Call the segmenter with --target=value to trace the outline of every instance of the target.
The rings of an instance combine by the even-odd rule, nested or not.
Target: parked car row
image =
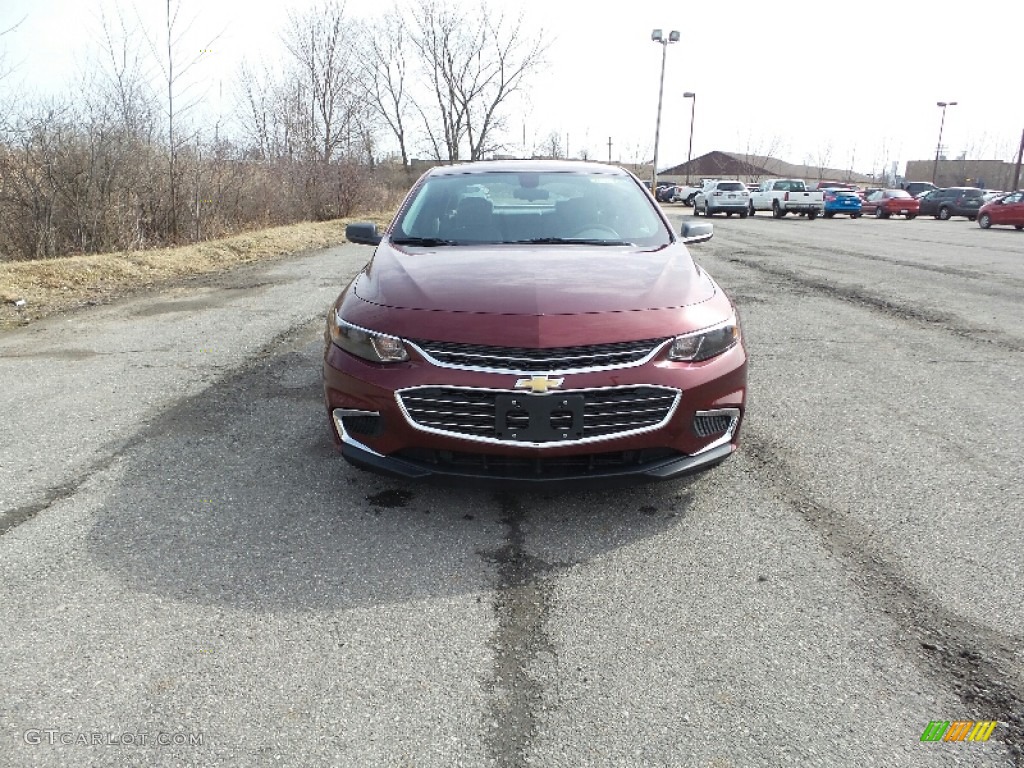
[[[718,213],[745,218],[761,211],[769,211],[778,219],[792,212],[813,219],[820,213],[825,219],[844,214],[855,219],[867,214],[882,219],[900,216],[911,219],[921,215],[930,215],[942,221],[961,216],[986,228],[996,225],[1008,225],[1024,230],[1024,191],[1009,193],[969,187],[938,188],[927,182],[910,182],[901,189],[877,188],[860,189],[841,182],[818,182],[816,190],[809,189],[801,179],[769,179],[757,184],[744,183],[738,180],[705,179],[701,188],[683,185],[667,185],[659,189],[658,199],[664,202],[682,202],[694,205],[694,216],[712,216]]]

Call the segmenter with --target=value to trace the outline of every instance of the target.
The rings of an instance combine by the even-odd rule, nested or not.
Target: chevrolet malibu
[[[713,278],[691,258],[686,245],[711,239],[712,224],[684,223],[678,236],[638,178],[618,167],[571,161],[488,161],[432,168],[417,181],[385,232],[366,222],[347,226],[348,241],[376,247],[372,257],[328,311],[323,371],[325,403],[334,440],[346,460],[359,467],[411,479],[428,477],[521,483],[623,482],[667,479],[710,468],[735,452],[746,402],[747,354],[735,307]]]

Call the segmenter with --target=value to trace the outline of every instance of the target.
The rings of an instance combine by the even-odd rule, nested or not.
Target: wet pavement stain
[[[489,643],[494,653],[493,673],[489,683],[492,693],[488,712],[490,724],[485,737],[493,763],[501,768],[517,768],[528,764],[528,754],[537,730],[536,714],[543,700],[543,687],[529,672],[540,654],[555,655],[556,651],[544,628],[551,610],[554,586],[552,574],[566,568],[568,564],[548,563],[526,553],[524,524],[527,512],[522,502],[511,494],[502,494],[497,498],[503,514],[501,521],[506,528],[505,543],[494,551],[482,553],[483,557],[497,566],[497,583],[493,606],[497,621],[497,627]]]
[[[373,506],[387,508],[397,508],[406,507],[414,497],[414,493],[408,490],[402,489],[389,489],[366,497],[367,501]]]

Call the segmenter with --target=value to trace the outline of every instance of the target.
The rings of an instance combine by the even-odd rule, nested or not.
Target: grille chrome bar
[[[546,373],[550,375],[588,372],[639,366],[653,359],[672,340],[663,338],[575,347],[549,348],[495,347],[469,344],[415,340],[405,341],[431,363],[440,367],[485,372],[515,374]]]

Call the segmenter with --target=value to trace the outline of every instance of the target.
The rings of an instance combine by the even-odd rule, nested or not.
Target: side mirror
[[[689,245],[709,241],[713,236],[713,224],[709,223],[700,223],[684,221],[681,227],[682,243]]]
[[[378,245],[382,239],[382,235],[378,232],[376,224],[371,222],[357,222],[346,225],[346,238],[350,243],[368,245]]]

